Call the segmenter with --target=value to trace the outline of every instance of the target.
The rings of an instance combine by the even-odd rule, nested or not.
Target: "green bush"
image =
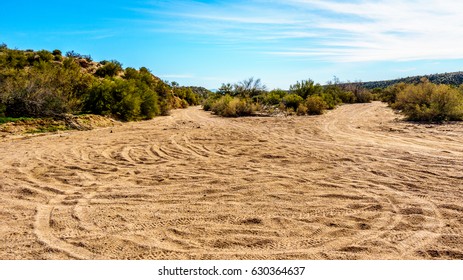
[[[213,112],[218,115],[223,115],[224,113],[227,109],[228,105],[233,99],[234,98],[229,95],[225,95],[212,103],[211,110]]]
[[[112,112],[112,107],[114,102],[113,97],[113,91],[115,84],[112,80],[104,80],[98,81],[94,83],[84,101],[84,111],[95,114],[102,115],[110,115]]]
[[[303,103],[304,99],[300,96],[296,94],[292,93],[293,94],[289,94],[283,97],[282,102],[286,108],[291,108],[295,111],[296,111],[300,104]]]
[[[407,85],[408,84],[406,84],[402,82],[388,87],[382,91],[381,91],[379,95],[379,99],[384,102],[386,102],[391,105],[395,103],[397,98],[398,93],[404,90]]]
[[[368,103],[372,101],[373,100],[373,96],[369,90],[361,88],[361,89],[358,90],[354,92],[356,103]]]
[[[73,50],[66,52],[66,57],[71,58],[78,59],[82,58],[82,55],[78,53]]]
[[[319,84],[315,84],[313,80],[309,79],[307,80],[303,80],[300,82],[298,81],[295,85],[291,85],[290,88],[290,92],[298,95],[304,99],[305,99],[309,96],[314,95],[318,95],[322,93],[323,91],[323,87]]]
[[[105,61],[104,65],[97,69],[95,73],[95,75],[102,78],[107,77],[113,77],[118,75],[118,73],[123,71],[122,66],[123,65],[119,62],[114,60],[107,62]]]
[[[62,56],[62,51],[58,49],[56,49],[52,51],[52,54],[55,56]]]
[[[300,116],[305,115],[307,114],[308,110],[307,106],[305,106],[305,105],[301,103],[301,105],[300,103],[296,111],[296,114]]]
[[[85,103],[84,110],[89,113],[104,115],[111,115],[121,120],[126,121],[145,119],[149,119],[161,113],[161,111],[157,93],[147,86],[136,82],[135,80],[128,80],[116,79],[114,80],[104,79],[94,83],[87,96]]]
[[[249,116],[253,114],[255,109],[253,104],[245,99],[241,99],[236,97],[234,98],[228,95],[225,95],[213,103],[211,109],[215,114],[225,117],[234,117]]]
[[[317,96],[319,96],[324,101],[326,105],[326,109],[333,109],[339,104],[343,102],[341,100],[334,92],[326,91]]]
[[[319,115],[323,114],[324,110],[326,110],[328,107],[327,103],[326,103],[322,97],[318,96],[309,96],[306,101],[305,104],[307,108],[307,113],[310,115]]]
[[[91,113],[112,116],[127,121],[131,120],[148,119],[161,114],[166,116],[171,108],[170,104],[178,99],[179,107],[186,107],[188,103],[195,104],[199,103],[198,96],[190,89],[185,89],[183,99],[176,98],[172,93],[171,88],[150,73],[147,68],[142,68],[138,71],[132,68],[126,69],[123,77],[119,77],[123,65],[116,61],[105,61],[103,66],[98,69],[94,76],[83,69],[85,60],[91,60],[91,56],[83,56],[72,51],[63,59],[61,51],[57,50],[51,52],[44,50],[36,52],[28,51],[10,50],[6,47],[0,51],[0,116],[7,117],[51,117],[66,113]],[[58,64],[53,60],[62,62]]]
[[[215,98],[209,98],[205,100],[204,99],[202,106],[203,106],[203,110],[207,111],[211,111],[213,105],[216,100]]]
[[[341,90],[338,92],[338,96],[342,102],[342,103],[349,104],[355,103],[356,99],[354,93],[350,91],[345,91]]]
[[[397,94],[396,101],[392,106],[394,108],[400,110],[406,115],[409,120],[416,121],[437,122],[457,120],[463,120],[463,95],[458,89],[445,85],[437,85],[433,84],[428,81],[424,81],[417,85],[407,85]]]
[[[263,100],[263,104],[270,105],[277,105],[281,102],[282,96],[283,96],[287,93],[285,91],[283,95],[282,95],[277,91],[272,91],[264,95]]]
[[[7,49],[4,56],[3,60],[4,60],[2,64],[3,64],[9,67],[17,69],[22,69],[27,66],[30,66],[30,63],[28,61],[28,57],[25,52],[24,52],[17,50],[13,50]]]
[[[5,115],[12,117],[34,117],[53,116],[65,113],[72,113],[80,111],[82,94],[85,94],[88,89],[89,83],[91,76],[81,73],[78,69],[70,68],[65,68],[51,63],[41,62],[28,69],[15,70],[14,75],[7,74],[10,72],[5,71],[6,76],[0,85],[1,101],[5,107]]]

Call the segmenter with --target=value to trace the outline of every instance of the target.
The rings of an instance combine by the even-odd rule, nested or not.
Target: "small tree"
[[[96,76],[104,78],[105,77],[113,77],[117,75],[118,75],[119,72],[123,71],[121,63],[115,60],[113,60],[108,62],[107,62],[101,67],[96,70],[95,74]]]
[[[77,53],[73,50],[66,52],[66,57],[71,58],[82,58],[82,55],[78,53]]]
[[[223,95],[233,95],[233,85],[231,85],[230,83],[224,84],[223,82],[221,86],[217,91],[217,93]]]
[[[237,96],[247,98],[252,98],[261,94],[266,91],[266,86],[262,84],[261,79],[255,79],[252,77],[250,78],[242,81],[234,85],[234,95]]]
[[[319,84],[315,84],[313,80],[309,79],[308,80],[304,80],[300,82],[298,81],[295,85],[291,85],[290,88],[290,92],[298,95],[304,99],[305,99],[309,96],[317,94],[321,94],[323,90],[323,87]]]

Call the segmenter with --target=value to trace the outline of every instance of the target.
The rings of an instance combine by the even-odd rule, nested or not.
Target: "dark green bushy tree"
[[[302,97],[297,94],[292,93],[283,97],[282,101],[286,108],[292,108],[295,112],[301,103],[302,104],[304,100]]]
[[[295,85],[291,85],[290,88],[290,93],[296,94],[300,96],[304,99],[305,99],[309,96],[318,94],[318,95],[322,93],[323,89],[323,87],[319,84],[315,84],[313,80],[309,79],[308,80],[304,80],[300,82],[298,81]]]
[[[104,78],[105,77],[113,77],[119,74],[119,72],[121,72],[123,71],[121,63],[115,60],[111,60],[113,61],[105,61],[102,67],[98,68],[96,72],[95,73],[96,76]]]

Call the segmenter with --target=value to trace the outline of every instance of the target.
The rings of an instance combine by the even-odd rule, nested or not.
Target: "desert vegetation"
[[[380,100],[387,103],[394,109],[405,115],[409,121],[432,122],[457,121],[463,120],[463,86],[456,86],[432,83],[424,77],[417,83],[408,84],[403,82],[395,84],[384,89],[377,88],[370,91],[362,86],[362,82],[348,83],[341,83],[335,78],[334,82],[329,82],[323,86],[309,79],[298,82],[290,87],[288,91],[277,89],[269,91],[258,79],[251,78],[235,84],[223,84],[216,93],[210,95],[203,101],[203,109],[225,117],[235,117],[268,114],[275,114],[282,113],[286,115],[321,115],[327,110],[335,109],[339,104],[368,103],[374,100]]]
[[[204,92],[198,93],[198,88],[174,87],[166,83],[155,76],[145,67],[139,69],[129,68],[123,68],[121,63],[115,60],[108,61],[94,62],[90,55],[82,55],[73,51],[66,52],[64,56],[60,50],[49,51],[45,50],[38,51],[10,49],[3,43],[0,47],[0,117],[4,118],[39,117],[54,117],[66,114],[80,114],[85,113],[109,116],[124,121],[148,119],[161,115],[167,115],[170,109],[181,108],[199,104]]]
[[[381,100],[388,103],[391,107],[401,112],[411,121],[434,122],[455,121],[459,121],[463,120],[463,86],[458,87],[448,85],[431,83],[428,79],[422,77],[421,82],[414,84],[399,83],[380,91],[379,94]]]
[[[256,115],[319,115],[342,104],[367,103],[377,99],[386,102],[393,108],[403,113],[408,120],[432,122],[463,120],[463,88],[452,84],[460,82],[458,73],[428,76],[438,83],[433,83],[427,78],[411,83],[399,82],[385,88],[366,89],[371,85],[360,82],[341,82],[336,78],[325,85],[321,85],[310,79],[298,81],[287,90],[277,89],[269,90],[260,79],[249,78],[234,84],[224,83],[215,94],[201,87],[181,87],[178,83],[163,81],[154,75],[145,67],[135,69],[130,67],[124,68],[122,64],[116,60],[104,60],[96,63],[90,55],[83,55],[73,51],[63,52],[57,49],[52,51],[42,50],[38,51],[10,49],[4,43],[0,47],[0,117],[4,122],[24,118],[54,118],[68,114],[94,114],[112,117],[124,121],[142,120],[169,114],[170,109],[181,108],[202,104],[205,110],[224,117],[238,117]],[[394,80],[375,85],[387,85]],[[415,77],[403,81],[416,81]]]
[[[371,93],[366,89],[354,84],[348,84],[340,85],[334,82],[331,82],[324,86],[317,83],[310,79],[298,82],[290,87],[289,91],[278,89],[268,91],[266,86],[262,84],[260,79],[249,78],[233,85],[229,83],[223,84],[215,94],[210,94],[208,98],[203,101],[203,108],[207,111],[211,111],[220,116],[229,117],[247,116],[255,114],[257,112],[265,114],[283,113],[287,115],[318,115],[329,109],[333,109],[338,105],[345,103],[367,103],[371,101],[373,97]]]

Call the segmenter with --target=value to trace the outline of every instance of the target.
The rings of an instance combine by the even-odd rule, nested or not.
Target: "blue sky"
[[[388,79],[423,74],[462,71],[463,53],[463,21],[461,17],[463,1],[433,0],[415,0],[405,1],[391,0],[357,1],[275,0],[223,1],[219,0],[185,1],[151,1],[147,0],[125,1],[30,1],[3,1],[0,11],[0,41],[12,48],[42,50],[60,49],[64,52],[72,50],[82,54],[91,54],[95,61],[117,59],[126,67],[147,67],[156,75],[165,80],[176,81],[183,85],[195,85],[218,89],[221,83],[236,82],[251,77],[260,78],[270,88],[288,88],[297,81],[310,78],[322,84],[336,76],[342,80],[360,80],[364,81]]]

